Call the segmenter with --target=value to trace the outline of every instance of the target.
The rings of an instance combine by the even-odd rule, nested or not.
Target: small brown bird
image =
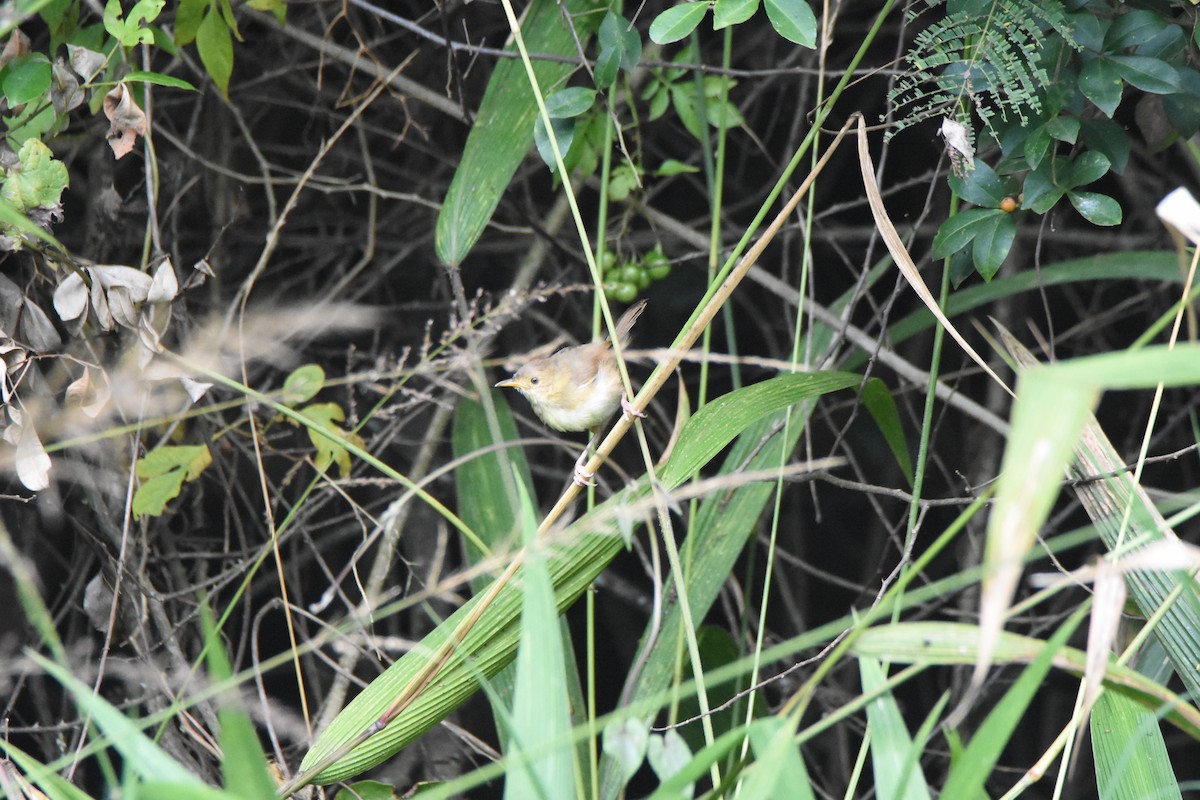
[[[587,456],[599,433],[600,426],[620,407],[633,416],[645,416],[630,405],[625,397],[620,374],[610,341],[607,337],[591,343],[563,348],[548,356],[534,359],[519,368],[513,376],[496,384],[498,388],[515,388],[528,399],[538,417],[553,429],[568,432],[590,430],[594,436],[575,465],[574,481],[580,485],[590,485],[592,476],[583,469]],[[645,308],[646,301],[642,300],[624,312],[617,322],[615,332],[622,349],[629,345],[631,329]]]

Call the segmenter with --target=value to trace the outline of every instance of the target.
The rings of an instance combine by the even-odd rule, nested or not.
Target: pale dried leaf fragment
[[[96,370],[99,380],[92,380],[92,367],[86,367],[83,375],[74,381],[67,387],[66,394],[67,401],[77,403],[84,414],[93,419],[97,418],[107,404],[111,397],[111,390],[105,373],[101,370]]]
[[[0,53],[0,67],[2,67],[12,60],[30,52],[30,38],[18,29],[15,29]]]
[[[80,87],[77,77],[60,57],[54,65],[52,70],[53,80],[51,86],[51,100],[56,114],[61,115],[65,114],[82,104],[85,98],[85,93]]]
[[[147,124],[145,114],[134,101],[126,85],[123,82],[105,95],[103,103],[103,111],[111,123],[107,138],[116,158],[120,159],[133,149],[137,136],[146,136]]]
[[[127,286],[113,286],[107,290],[108,303],[114,320],[123,327],[133,329],[138,328],[138,316]]]
[[[214,384],[211,383],[197,381],[185,376],[179,378],[180,383],[193,403],[199,401]]]
[[[103,68],[107,61],[107,57],[103,54],[78,45],[67,44],[68,56],[71,67],[82,79],[84,83],[89,83]]]
[[[155,271],[151,285],[146,298],[148,302],[153,303],[171,302],[179,293],[179,284],[171,261],[167,258]]]
[[[31,491],[41,491],[49,487],[50,459],[31,424],[21,424],[17,432],[16,459],[15,465],[18,478],[23,485]]]
[[[97,318],[98,323],[103,330],[108,331],[112,330],[114,326],[113,316],[110,311],[108,302],[102,284],[97,280],[93,276],[90,297],[92,307]]]
[[[64,322],[79,318],[86,311],[88,300],[88,288],[84,282],[80,273],[76,271],[67,275],[55,290],[53,297],[53,302],[55,309],[59,316]]]
[[[1170,192],[1156,207],[1156,213],[1161,221],[1187,239],[1194,245],[1200,245],[1200,205],[1190,191],[1181,187]]]
[[[971,143],[967,127],[952,118],[948,117],[943,120],[940,131],[950,149],[961,156],[961,159],[956,159],[956,164],[960,161],[969,169],[974,167],[974,149]]]

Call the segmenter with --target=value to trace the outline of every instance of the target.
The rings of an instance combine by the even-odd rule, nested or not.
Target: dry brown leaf
[[[107,137],[117,159],[121,158],[133,149],[137,136],[145,136],[147,128],[146,116],[134,101],[126,85],[123,82],[105,95],[102,109],[110,122],[110,128]]]
[[[13,59],[26,54],[30,52],[30,38],[18,29],[12,32],[12,34],[0,54],[0,68]]]

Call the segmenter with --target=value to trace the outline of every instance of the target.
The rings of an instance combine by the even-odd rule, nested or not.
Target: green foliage
[[[18,211],[26,215],[35,209],[52,209],[58,207],[62,191],[69,185],[69,177],[65,164],[53,158],[49,148],[38,139],[29,139],[23,143],[18,154],[18,165],[6,172],[0,185],[0,197]]]
[[[195,43],[197,51],[206,70],[223,95],[228,97],[228,89],[233,67],[233,38],[241,39],[229,0],[181,0],[177,13],[174,42],[181,46]],[[262,10],[276,10],[273,6]]]
[[[649,33],[651,40],[658,44],[668,44],[682,40],[692,34],[706,15],[711,5],[713,13],[713,30],[719,30],[747,22],[758,10],[761,0],[714,0],[711,4],[704,0],[697,0],[678,4],[661,12],[651,23]],[[816,19],[811,7],[803,0],[764,0],[769,22],[779,35],[792,42],[808,48],[816,47]]]
[[[122,47],[132,47],[138,44],[153,44],[155,40],[154,34],[148,25],[155,21],[165,6],[165,0],[138,0],[128,12],[123,15],[120,0],[108,0],[105,6],[103,20],[105,30],[116,39]]]
[[[186,446],[163,446],[149,453],[137,461],[135,471],[139,481],[133,500],[133,511],[136,517],[161,515],[169,501],[178,496],[184,482],[196,480],[212,462],[211,453],[206,445],[190,445]]]
[[[1119,203],[1107,194],[1081,188],[1102,178],[1110,170],[1123,171],[1130,149],[1129,134],[1109,120],[1130,90],[1163,96],[1162,108],[1175,136],[1188,137],[1200,128],[1200,73],[1188,63],[1185,32],[1178,23],[1153,11],[1095,2],[1069,14],[1060,3],[1034,3],[1029,0],[974,0],[946,4],[947,14],[920,33],[906,58],[909,70],[888,97],[899,117],[889,136],[921,120],[943,116],[964,126],[971,147],[979,139],[974,120],[978,119],[987,135],[979,149],[998,143],[1003,157],[993,170],[984,168],[986,181],[1004,183],[1007,196],[1021,197],[1021,211],[1047,215],[1065,200],[1092,225],[1115,226],[1124,218]],[[980,188],[966,176],[982,162],[955,152],[956,168],[950,184],[963,198],[980,207],[954,216],[943,225],[934,243],[934,257],[954,259],[956,282],[965,277],[967,264],[989,281],[1008,256],[1021,214],[1001,208],[994,192],[984,200],[962,194],[962,186]],[[1149,141],[1153,149],[1167,142]]]

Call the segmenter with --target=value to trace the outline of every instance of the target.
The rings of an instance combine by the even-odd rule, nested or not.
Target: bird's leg
[[[635,418],[644,418],[646,417],[645,413],[634,407],[628,398],[623,394],[621,398],[621,407],[624,413],[629,416]]]
[[[582,487],[592,486],[596,484],[593,482],[594,473],[589,472],[584,468],[589,458],[590,453],[600,437],[601,429],[597,427],[592,433],[592,437],[575,463],[573,474],[573,479],[574,483]]]

